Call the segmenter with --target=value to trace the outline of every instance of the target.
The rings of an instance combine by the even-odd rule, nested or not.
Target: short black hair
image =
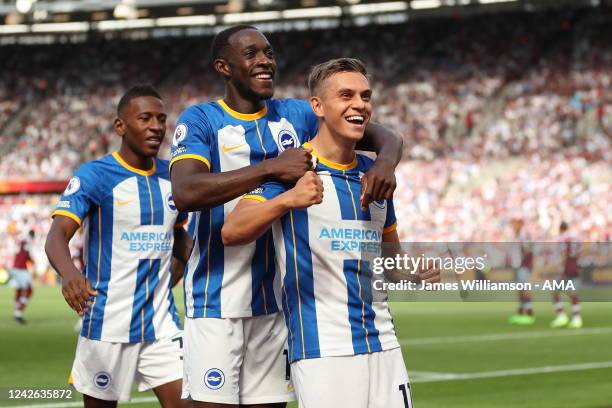
[[[222,55],[225,49],[229,44],[229,38],[234,34],[243,30],[251,29],[259,31],[255,26],[249,25],[236,25],[225,29],[216,34],[212,42],[210,54],[212,64],[215,60],[222,57]]]
[[[324,62],[313,67],[308,77],[307,82],[308,88],[312,96],[315,95],[320,85],[328,78],[337,73],[344,72],[357,72],[362,74],[367,78],[368,74],[365,65],[361,60],[353,58],[337,58]]]
[[[132,99],[139,97],[143,97],[150,96],[162,100],[161,96],[158,92],[152,85],[146,84],[140,84],[130,87],[124,94],[121,98],[117,106],[117,115],[120,116],[122,111],[124,110]]]

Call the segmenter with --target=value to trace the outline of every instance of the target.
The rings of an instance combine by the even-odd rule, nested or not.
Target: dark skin
[[[180,160],[173,164],[171,175],[175,203],[181,211],[197,211],[221,205],[252,190],[269,180],[276,180],[284,183],[293,184],[309,170],[311,165],[310,151],[302,148],[285,150],[276,158],[266,160],[260,163],[237,170],[212,174],[205,164],[197,160]],[[229,45],[222,56],[214,61],[215,70],[225,78],[226,90],[224,100],[234,110],[244,113],[255,113],[264,108],[266,100],[272,97],[276,64],[271,46],[264,35],[256,30],[246,29],[233,34],[229,39]],[[391,199],[396,186],[394,171],[401,157],[403,141],[400,137],[379,124],[370,123],[366,129],[364,139],[358,144],[357,149],[377,152],[377,161],[362,179],[362,191],[360,199],[363,209],[374,200]],[[269,79],[257,79],[255,75],[267,75]]]
[[[172,167],[171,175],[173,195],[177,208],[182,211],[197,211],[221,205],[254,189],[269,180],[276,180],[284,183],[293,184],[303,176],[311,167],[311,155],[308,149],[286,149],[279,156],[254,165],[227,172],[211,173],[209,168],[203,163],[197,160],[178,160]],[[273,96],[273,80],[277,68],[272,48],[264,35],[256,30],[246,29],[233,34],[229,39],[229,44],[222,57],[214,61],[214,69],[225,78],[225,95],[224,100],[233,110],[243,113],[255,113],[265,108],[265,101]],[[373,150],[378,153],[378,160],[362,180],[361,204],[364,207],[374,200],[392,197],[396,185],[394,170],[401,157],[403,139],[382,126],[373,124],[366,129],[366,141],[358,146],[359,149]],[[220,408],[237,407],[237,405],[193,401],[194,408]],[[286,403],[271,404],[241,405],[239,407],[260,408],[284,408]],[[266,79],[256,78],[257,75],[267,75]]]
[[[154,97],[134,97],[120,113],[114,124],[116,133],[123,138],[119,153],[124,161],[133,167],[144,170],[151,169],[164,137],[166,128],[166,115],[162,101]],[[45,250],[51,264],[62,278],[62,293],[67,303],[79,316],[83,315],[97,293],[92,287],[90,282],[77,268],[72,261],[68,244],[80,226],[76,221],[69,217],[58,215],[53,220],[45,245]],[[184,266],[188,259],[192,243],[191,239],[183,228],[176,228],[174,232],[175,239],[173,248],[172,271],[171,281],[173,286],[180,280]],[[153,389],[163,408],[186,408],[190,406],[188,400],[180,400],[182,381],[176,380]],[[105,401],[84,394],[84,404],[86,408],[115,408],[117,401]]]

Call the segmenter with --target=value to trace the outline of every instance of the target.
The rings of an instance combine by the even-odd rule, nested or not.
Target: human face
[[[365,129],[371,117],[372,109],[371,101],[372,91],[367,78],[359,72],[341,72],[332,75],[321,84],[320,97],[313,97],[313,107],[317,115],[323,118],[326,127],[333,133],[357,142],[363,137]]]
[[[123,137],[123,143],[137,156],[143,158],[155,157],[157,155],[162,142],[165,136],[167,115],[163,103],[160,99],[150,96],[132,98],[117,120],[115,125],[117,133]]]
[[[229,47],[226,59],[229,65],[231,81],[243,94],[252,95],[258,99],[268,99],[272,97],[274,90],[274,79],[277,67],[272,48],[266,38],[261,32],[251,29],[246,29],[233,34],[229,39]]]

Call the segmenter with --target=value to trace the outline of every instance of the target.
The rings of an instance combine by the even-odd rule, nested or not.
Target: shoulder
[[[96,179],[107,170],[112,167],[116,166],[116,161],[111,155],[107,155],[99,159],[85,162],[79,167],[75,173],[75,177],[85,178],[90,179]]]
[[[75,172],[73,176],[69,181],[67,186],[63,193],[66,196],[71,195],[80,191],[90,195],[95,191],[100,190],[108,178],[107,176],[115,165],[115,159],[108,155],[96,160],[88,161],[82,164]]]
[[[211,130],[219,126],[219,123],[223,116],[220,106],[214,102],[192,105],[182,112],[177,121],[172,142],[173,149],[190,135],[194,135],[198,137],[209,134]]]
[[[157,176],[164,179],[169,179],[169,161],[164,159],[158,158],[156,158],[156,176]]]
[[[374,164],[374,160],[364,154],[357,153],[356,156],[359,170],[363,172],[365,172],[370,169],[373,165]]]
[[[222,116],[222,110],[220,106],[215,102],[209,102],[190,106],[183,111],[179,117],[177,122],[177,126],[181,124],[190,123],[200,124],[208,122],[212,119],[216,117]]]
[[[308,113],[313,112],[309,102],[305,100],[300,99],[288,98],[285,99],[272,99],[268,101],[268,109],[275,111],[279,113]]]

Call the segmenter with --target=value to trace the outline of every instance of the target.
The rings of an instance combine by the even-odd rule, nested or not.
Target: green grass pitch
[[[537,323],[530,327],[511,327],[505,322],[516,306],[511,302],[487,303],[429,302],[413,303],[392,303],[393,315],[412,383],[414,401],[417,408],[475,408],[480,407],[595,408],[612,407],[612,303],[583,303],[584,329],[572,331],[568,329],[554,330],[547,328],[553,314],[551,303],[536,303]],[[37,287],[26,315],[28,326],[19,326],[12,319],[13,289],[0,287],[0,390],[4,394],[0,400],[0,407],[19,405],[6,399],[6,389],[18,387],[64,387],[71,366],[77,337],[73,329],[76,317],[65,304],[58,287]],[[152,393],[134,394],[136,407],[157,407],[156,402],[142,402],[142,398],[151,397]],[[22,404],[32,406],[50,402],[30,400]],[[69,406],[53,403],[55,407]]]

